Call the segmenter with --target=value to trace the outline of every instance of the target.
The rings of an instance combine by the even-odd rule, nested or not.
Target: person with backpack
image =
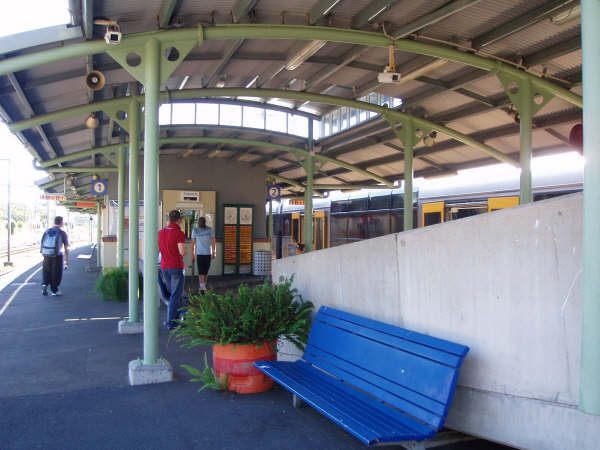
[[[63,269],[63,259],[62,248],[64,245],[64,269],[68,268],[69,253],[68,248],[68,237],[65,231],[61,229],[63,225],[63,218],[57,215],[54,220],[54,226],[45,231],[42,237],[40,252],[43,256],[43,272],[42,295],[48,296],[48,286],[50,286],[52,296],[62,295],[59,288],[62,279]]]

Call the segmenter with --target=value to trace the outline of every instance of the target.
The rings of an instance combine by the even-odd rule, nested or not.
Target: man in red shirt
[[[183,257],[186,253],[185,244],[185,233],[180,229],[181,215],[179,211],[174,210],[169,213],[169,224],[158,232],[158,244],[161,255],[161,277],[166,288],[170,294],[169,299],[167,322],[167,326],[170,331],[177,326],[177,320],[181,306],[181,299],[184,286],[184,262]]]

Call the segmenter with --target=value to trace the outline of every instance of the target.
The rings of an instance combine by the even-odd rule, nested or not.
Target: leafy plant
[[[115,268],[110,268],[105,270],[96,282],[94,290],[100,294],[103,300],[114,300],[120,302],[126,302],[128,299],[128,272],[127,268],[117,267]]]
[[[185,347],[216,344],[252,344],[275,341],[281,336],[284,336],[302,350],[307,341],[310,324],[309,317],[314,306],[311,302],[303,300],[295,288],[292,288],[293,278],[288,280],[281,277],[278,284],[272,285],[267,282],[252,289],[243,283],[238,287],[237,295],[230,291],[222,295],[211,292],[201,295],[191,296],[185,317],[175,332],[175,337]]]
[[[215,371],[209,366],[206,353],[204,353],[204,369],[203,371],[188,365],[180,365],[185,369],[195,378],[190,379],[190,382],[196,382],[203,383],[203,386],[198,389],[199,392],[208,387],[218,391],[227,391],[227,377],[224,378],[222,383],[217,379]]]

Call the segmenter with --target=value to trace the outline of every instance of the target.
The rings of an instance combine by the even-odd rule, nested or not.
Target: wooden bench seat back
[[[315,317],[303,358],[307,362],[424,423],[437,430],[442,427],[451,402],[462,361],[469,349],[464,346],[323,306]]]

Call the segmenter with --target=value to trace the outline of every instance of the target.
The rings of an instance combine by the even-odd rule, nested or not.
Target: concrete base
[[[143,333],[143,321],[135,322],[131,322],[127,320],[122,320],[118,322],[118,334],[139,334]]]
[[[141,359],[129,361],[129,380],[131,386],[169,382],[173,380],[173,369],[169,362],[160,358],[156,364],[145,365]]]

